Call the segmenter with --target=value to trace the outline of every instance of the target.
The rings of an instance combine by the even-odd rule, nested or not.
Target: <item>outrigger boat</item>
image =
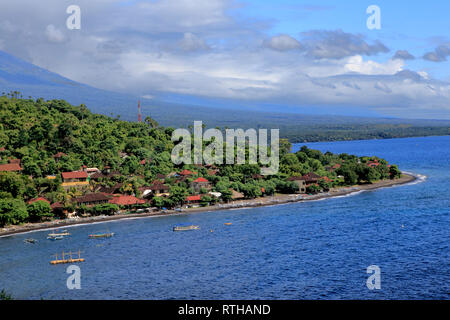
[[[48,237],[55,237],[62,236],[66,236],[70,235],[69,231],[68,233],[67,230],[62,230],[62,232],[60,233],[53,232],[53,233],[48,234]]]
[[[73,258],[72,256],[72,252],[66,253],[63,251],[62,255],[62,259],[58,259],[58,254],[54,255],[56,256],[56,259],[55,260],[51,260],[50,263],[51,264],[55,265],[56,264],[72,263],[79,262],[83,262],[86,260],[80,256],[81,251],[79,249],[78,254],[78,258]],[[65,255],[69,255],[69,256],[68,260]]]
[[[112,233],[103,233],[91,234],[90,233],[89,238],[93,239],[91,238],[108,238],[114,236],[114,233],[110,232]]]
[[[64,236],[68,236],[71,234],[66,230],[62,230],[62,232],[58,233],[54,232],[49,234],[48,235],[47,239],[52,240],[60,240],[64,238]]]
[[[64,239],[64,236],[59,236],[51,235],[53,236],[48,236],[47,239],[52,240],[60,240]]]
[[[180,226],[175,226],[173,227],[173,231],[182,231],[195,230],[199,229],[199,226],[195,225],[188,225],[184,226],[182,225],[178,225]]]

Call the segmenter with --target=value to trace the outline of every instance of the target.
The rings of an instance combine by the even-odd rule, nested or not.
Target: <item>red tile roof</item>
[[[202,177],[200,177],[193,181],[194,182],[199,183],[203,182],[207,182],[205,183],[209,182],[208,180]]]
[[[287,181],[297,181],[304,180],[306,179],[302,176],[294,176],[289,178],[288,177]]]
[[[213,176],[211,175],[216,175],[217,174],[219,170],[215,169],[217,170],[209,170],[208,169],[207,174]]]
[[[303,176],[304,180],[308,182],[314,181],[312,182],[314,182],[320,179],[321,177],[313,172],[311,172]]]
[[[22,169],[19,164],[15,163],[12,163],[8,164],[0,164],[0,171],[7,171],[9,172],[14,171],[21,171]]]
[[[120,205],[124,205],[143,204],[147,202],[145,200],[141,200],[133,196],[118,196],[120,197],[115,197],[110,200],[109,199],[109,203]]]
[[[20,166],[21,160],[21,159],[9,159],[9,163],[12,164],[19,164]]]
[[[60,158],[64,156],[66,156],[68,155],[62,152],[58,152],[57,154],[53,155],[53,158]]]
[[[188,196],[186,199],[186,201],[199,201],[201,200],[201,196],[199,195],[195,195],[191,196]]]
[[[33,203],[37,201],[42,201],[46,202],[50,204],[50,201],[45,198],[41,197],[37,197],[39,198],[32,199],[27,202],[27,204],[29,204]]]
[[[108,201],[111,197],[111,196],[101,192],[99,193],[93,193],[87,194],[81,197],[78,197],[74,199],[78,204],[94,202]]]
[[[63,204],[59,202],[57,202],[52,204],[49,206],[53,209],[58,208],[63,208]]]
[[[149,159],[144,159],[140,161],[141,166],[142,165],[149,164],[151,163],[153,159],[151,158]]]
[[[186,169],[182,171],[178,174],[185,176],[187,175],[191,175],[194,174],[190,171]]]
[[[63,172],[62,174],[62,178],[65,179],[76,179],[87,178],[88,176],[86,172],[82,171],[76,171],[72,172]]]

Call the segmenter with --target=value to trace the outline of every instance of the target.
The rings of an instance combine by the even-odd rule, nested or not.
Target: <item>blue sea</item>
[[[323,143],[308,143],[308,147],[324,151],[364,155],[376,155],[399,165],[402,170],[419,175],[421,179],[412,184],[358,193],[348,196],[317,201],[247,209],[209,212],[163,217],[144,218],[70,227],[71,237],[58,241],[46,240],[48,230],[0,238],[0,287],[18,299],[450,299],[450,137],[435,137]],[[87,261],[77,264],[80,268],[81,289],[69,290],[66,286],[68,265],[50,265],[49,260],[63,251],[80,251]],[[380,270],[380,289],[369,290],[366,284],[368,278],[367,267],[375,264]],[[172,232],[172,226],[183,223],[200,225],[200,230],[184,232]],[[88,239],[89,233],[112,231],[116,236],[106,239]],[[27,244],[22,241],[29,236],[38,239],[38,244]]]

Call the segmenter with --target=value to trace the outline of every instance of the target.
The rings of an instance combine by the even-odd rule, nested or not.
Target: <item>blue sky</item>
[[[134,94],[144,97],[191,104],[209,105],[252,110],[367,115],[398,117],[450,119],[450,37],[449,1],[393,1],[329,0],[307,1],[281,0],[106,0],[99,1],[78,0],[82,21],[80,30],[68,30],[66,26],[66,7],[73,4],[73,0],[17,0],[0,3],[0,49],[42,67],[74,80],[103,89]],[[377,5],[381,11],[381,30],[369,30],[365,24],[369,16],[365,11],[369,5]]]
[[[380,0],[373,1],[355,0],[333,1],[314,1],[280,0],[276,1],[264,0],[247,0],[242,2],[244,6],[240,14],[250,17],[267,19],[272,25],[268,33],[273,35],[285,33],[297,37],[300,31],[318,29],[334,30],[341,29],[347,32],[364,34],[368,39],[379,39],[393,50],[402,49],[407,50],[416,57],[420,57],[432,47],[444,42],[450,42],[450,1],[443,0],[419,1],[395,0],[386,1]],[[407,66],[416,69],[420,68],[429,71],[430,75],[441,79],[450,80],[450,63],[437,64],[418,59],[414,61],[408,61]],[[368,16],[366,9],[371,5],[378,5],[381,10],[381,30],[367,30],[366,23]],[[373,58],[379,61],[393,54],[387,53]]]

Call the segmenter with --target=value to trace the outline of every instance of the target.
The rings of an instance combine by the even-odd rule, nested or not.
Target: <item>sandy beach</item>
[[[103,222],[112,221],[122,219],[152,217],[201,212],[255,207],[282,204],[296,202],[318,200],[347,195],[358,192],[373,190],[386,187],[391,187],[411,183],[419,178],[411,174],[404,173],[400,179],[392,180],[384,180],[371,184],[348,187],[333,188],[329,192],[312,195],[294,194],[281,194],[253,199],[240,200],[227,203],[204,207],[184,208],[180,211],[173,210],[159,211],[148,213],[123,213],[112,216],[101,216],[58,220],[56,219],[51,221],[39,223],[28,223],[20,225],[8,226],[0,229],[0,237],[15,234],[46,229],[53,229],[67,226]]]

